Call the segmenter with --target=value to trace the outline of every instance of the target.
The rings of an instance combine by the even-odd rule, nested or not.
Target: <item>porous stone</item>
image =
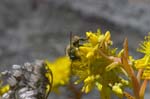
[[[19,65],[13,65],[13,67],[11,71],[10,69],[10,73],[7,77],[7,82],[10,86],[10,88],[9,92],[5,93],[2,97],[4,98],[2,99],[17,99],[15,98],[20,99],[45,99],[45,97],[46,85],[50,82],[46,82],[47,80],[47,78],[45,77],[43,69],[45,69],[45,68],[43,64],[44,61],[39,61],[41,60],[30,63],[25,63],[22,67]],[[38,74],[33,72],[34,71],[39,71]],[[37,67],[39,68],[34,68]]]

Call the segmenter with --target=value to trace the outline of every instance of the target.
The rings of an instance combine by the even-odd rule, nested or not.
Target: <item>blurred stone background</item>
[[[123,41],[126,36],[129,40],[129,46],[130,54],[135,56],[135,58],[142,56],[135,51],[138,46],[138,44],[150,30],[150,0],[0,0],[0,71],[10,68],[12,64],[22,64],[27,61],[31,62],[37,59],[46,59],[53,60],[57,57],[65,54],[65,47],[69,41],[69,33],[72,32],[83,37],[86,31],[96,31],[99,27],[104,33],[107,29],[111,31],[112,38],[114,42],[114,47],[122,48]],[[94,99],[98,99],[97,93],[95,90],[92,94],[83,97],[83,99],[87,99],[87,97]],[[59,97],[55,94],[51,94],[51,99],[66,99],[66,96]],[[145,97],[149,97],[148,93]],[[67,91],[63,91],[64,93]]]

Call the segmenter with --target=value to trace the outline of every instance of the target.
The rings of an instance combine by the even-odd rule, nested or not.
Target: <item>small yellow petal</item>
[[[150,68],[150,56],[145,55],[143,58],[136,60],[135,61],[135,66],[137,69]]]
[[[110,32],[111,31],[107,31],[105,34],[105,39],[106,41],[110,40],[111,37]]]
[[[78,48],[80,49],[79,50],[81,54],[86,56],[87,54],[88,53],[92,51],[92,48],[88,47],[84,47],[82,46]]]
[[[97,82],[95,83],[99,91],[103,90],[102,89],[102,85],[99,83]]]
[[[86,85],[82,91],[83,92],[88,93],[92,90],[92,86],[93,85],[90,84]]]
[[[150,69],[146,69],[146,71],[145,69],[142,75],[142,79],[146,79],[150,80]]]
[[[98,36],[95,34],[91,32],[86,32],[86,35],[89,40],[90,44],[91,42],[94,47],[98,42]]]
[[[116,84],[112,87],[112,91],[114,91],[118,96],[122,97],[123,93],[123,92],[119,85],[117,84]]]

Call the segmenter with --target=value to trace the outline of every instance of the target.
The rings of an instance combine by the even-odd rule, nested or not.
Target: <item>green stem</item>
[[[103,90],[99,92],[100,94],[100,99],[111,99],[110,91],[108,87],[107,86],[103,86],[102,89]]]

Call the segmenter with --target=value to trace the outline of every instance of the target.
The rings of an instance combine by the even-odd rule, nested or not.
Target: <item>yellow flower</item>
[[[150,67],[150,56],[146,55],[142,58],[137,60],[135,60],[135,67],[138,69],[142,69],[146,68],[149,69]]]
[[[142,79],[149,79],[150,81],[150,69],[145,69],[147,70],[144,70],[142,75]]]
[[[136,60],[135,63],[135,67],[138,69],[143,69],[143,73],[142,74],[141,79],[146,79],[150,80],[150,59],[149,60],[150,57],[148,57],[149,62],[148,60],[148,62],[145,61],[147,61],[145,57],[142,59]]]
[[[136,60],[135,61],[135,67],[138,69],[143,69],[144,70],[142,75],[142,79],[150,79],[150,32],[149,35],[145,37],[145,41],[144,41],[140,44],[140,48],[137,49],[138,51],[145,54],[143,58]]]
[[[4,85],[6,86],[0,86],[0,96],[1,96],[5,93],[9,91],[10,87],[9,85]]]
[[[140,48],[137,49],[138,51],[145,54],[143,58],[136,60],[135,61],[135,66],[137,69],[144,68],[150,68],[150,32],[149,35],[145,37],[145,41],[140,44]]]
[[[112,86],[112,91],[113,91],[120,97],[124,96],[123,95],[123,90],[121,89],[122,85],[121,83],[114,83],[116,84]]]
[[[8,84],[3,86],[3,80],[0,79],[0,96],[1,96],[6,93],[10,90],[10,85],[8,85]],[[1,78],[1,73],[0,76]]]
[[[64,85],[68,83],[70,75],[70,63],[71,63],[68,57],[62,57],[60,58],[59,58],[53,62],[51,62],[45,61],[49,69],[50,68],[51,69],[53,76],[53,85],[52,89],[56,89],[57,91],[57,89],[60,85]],[[48,77],[51,75],[47,74],[46,73],[46,77]]]
[[[72,70],[73,74],[79,78],[75,83],[76,84],[80,83],[78,82],[83,82],[84,84],[82,88],[82,91],[86,93],[90,92],[95,86],[100,92],[101,92],[106,95],[109,95],[110,88],[109,88],[108,84],[112,83],[113,84],[116,82],[120,82],[122,83],[122,81],[120,81],[120,79],[117,74],[121,71],[119,64],[120,60],[117,57],[116,53],[116,49],[111,49],[110,47],[112,44],[110,32],[108,31],[104,34],[102,34],[98,31],[97,33],[87,32],[86,33],[86,34],[88,41],[82,42],[84,43],[80,46],[78,51],[80,56],[80,60],[72,60]],[[116,91],[118,92],[116,93],[121,94],[121,91],[119,90]],[[119,61],[115,61],[115,60],[119,60]],[[124,83],[123,84],[124,86]],[[114,88],[115,90],[115,87]]]
[[[90,47],[83,46],[79,47],[80,54],[81,56],[85,56],[86,57],[89,52],[93,51],[93,48],[91,47]]]
[[[150,32],[147,37],[146,35],[145,37],[145,41],[140,44],[140,48],[137,49],[138,51],[145,54],[146,55],[150,55]]]
[[[98,36],[95,34],[91,32],[86,32],[86,35],[90,43],[94,46],[98,43]]]
[[[84,81],[84,85],[82,89],[82,92],[88,93],[94,88],[92,87],[96,86],[100,92],[102,89],[102,85],[98,82],[99,76],[100,75],[94,76],[95,75],[91,75],[87,77]]]

